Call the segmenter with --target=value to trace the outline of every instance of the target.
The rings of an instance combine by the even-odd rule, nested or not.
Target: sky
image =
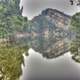
[[[54,78],[57,80],[56,78],[60,79],[58,78],[65,78],[60,80],[67,80],[68,77],[68,80],[80,80],[80,63],[77,63],[73,60],[72,59],[70,53],[70,52],[64,54],[64,55],[54,59],[47,59],[42,57],[42,55],[39,55],[41,54],[35,51],[31,48],[30,48],[28,52],[29,54],[29,56],[28,57],[24,56],[24,62],[25,60],[24,64],[25,62],[25,68],[24,66],[22,67],[23,71],[23,76],[22,74],[21,80],[29,80],[27,79],[30,75],[30,77],[33,76],[31,77],[35,76],[34,77],[36,76],[37,78],[40,77],[44,77],[48,79],[46,80],[51,80],[47,78],[53,78],[53,80],[54,80]],[[38,79],[41,80],[45,80],[43,79]]]
[[[50,8],[57,9],[67,14],[72,15],[76,13],[74,12],[79,12],[80,11],[80,7],[78,6],[76,6],[76,0],[74,0],[75,2],[75,4],[74,5],[70,5],[70,4],[69,0],[21,0],[21,6],[22,4],[24,9],[23,12],[23,16],[27,16],[29,20],[30,19],[31,19],[35,16],[39,15],[41,12],[43,10],[47,8]]]
[[[25,66],[26,67],[22,66],[23,72],[23,74],[21,78],[23,80],[28,80],[26,79],[29,74],[30,72],[30,74],[33,73],[31,74],[36,73],[33,75],[37,75],[37,76],[39,75],[44,76],[42,75],[46,76],[49,75],[47,76],[59,77],[63,77],[61,76],[68,77],[79,78],[79,80],[80,80],[80,64],[78,63],[77,63],[71,59],[71,57],[70,52],[66,53],[64,54],[66,55],[61,56],[58,58],[49,60],[42,57],[42,55],[39,55],[41,54],[37,52],[32,49],[29,49],[29,55],[28,57],[24,56]],[[21,0],[21,1],[20,5],[22,6],[23,4],[23,11],[22,15],[25,16],[27,16],[30,21],[34,16],[35,16],[39,15],[41,12],[41,11],[46,9],[47,8],[57,9],[67,14],[72,16],[74,13],[75,15],[75,13],[80,11],[80,6],[76,6],[76,4],[72,6],[70,4],[69,0]]]

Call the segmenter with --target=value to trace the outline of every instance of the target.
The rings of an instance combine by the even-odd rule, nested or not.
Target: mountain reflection
[[[39,52],[35,52],[33,49],[29,49],[29,56],[28,57],[24,56],[25,63],[25,67],[23,67],[23,75],[21,77],[22,80],[27,80],[27,78],[33,78],[33,79],[30,80],[34,80],[34,78],[40,78],[41,78],[41,80],[45,78],[50,80],[50,78],[56,79],[57,77],[57,79],[61,78],[59,79],[63,78],[66,79],[67,78],[78,79],[79,80],[80,78],[80,64],[78,63],[77,63],[71,59],[71,57],[70,52],[67,53],[60,57],[53,59],[48,59],[41,57],[43,56],[37,53]]]

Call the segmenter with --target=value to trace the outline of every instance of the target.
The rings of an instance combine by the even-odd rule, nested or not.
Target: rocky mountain
[[[13,38],[13,34],[11,37],[8,38],[12,41],[9,42],[13,42],[17,44],[18,45],[23,46],[21,45],[25,46],[24,45],[32,48],[36,51],[41,53],[44,57],[51,58],[53,58],[61,55],[68,51],[69,51],[69,43],[71,39],[72,35],[72,33],[69,28],[69,26],[71,18],[68,14],[67,16],[66,14],[55,9],[50,9],[50,8],[43,10],[41,14],[38,16],[36,16],[30,21],[25,22],[28,23],[26,26],[24,24],[23,28],[20,29],[22,29],[21,32],[17,31],[14,36]]]
[[[49,58],[51,58],[59,56],[63,54],[70,49],[69,48],[68,46],[71,38],[71,31],[69,29],[69,25],[71,17],[68,15],[66,15],[66,14],[55,9],[51,9],[49,8],[43,11],[42,12],[39,16],[34,17],[31,21],[32,23],[32,25],[29,30],[30,32],[31,30],[30,34],[31,35],[27,37],[31,37],[29,39],[30,44],[29,44],[34,50],[39,52],[42,53],[43,56]]]

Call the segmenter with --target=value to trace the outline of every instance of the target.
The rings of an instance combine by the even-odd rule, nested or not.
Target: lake
[[[33,49],[29,49],[28,54],[29,52],[29,56],[27,58],[24,54],[24,58],[25,66],[26,67],[22,66],[23,71],[23,75],[21,77],[22,80],[27,80],[27,78],[33,78],[33,79],[30,80],[34,80],[34,78],[36,78],[43,78],[38,80],[43,80],[41,79],[45,78],[49,80],[50,80],[50,78],[60,79],[64,79],[62,80],[69,78],[71,78],[75,80],[76,78],[76,80],[80,80],[80,64],[75,62],[75,61],[71,59],[71,57],[70,52],[66,53],[63,55],[57,58],[53,59],[49,59],[43,58],[41,54],[37,52],[36,53]]]

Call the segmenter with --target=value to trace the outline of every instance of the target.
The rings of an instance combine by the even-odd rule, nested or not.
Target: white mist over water
[[[59,76],[63,77],[61,76],[67,77],[80,78],[80,64],[78,63],[77,63],[71,59],[71,57],[70,52],[66,53],[62,56],[58,57],[58,58],[49,60],[42,57],[43,56],[39,53],[34,51],[33,49],[29,49],[29,56],[25,56],[24,54],[24,58],[25,66],[22,66],[23,70],[23,74],[21,78],[21,80],[26,80],[27,76],[30,74],[38,76],[38,75],[41,76],[52,76],[55,77],[53,76],[61,77]],[[36,16],[41,13],[41,11],[47,8],[50,8],[57,9],[67,14],[71,15],[75,14],[75,13],[80,11],[80,7],[78,6],[73,5],[73,6],[70,5],[69,0],[21,0],[21,6],[22,4],[24,8],[23,9],[23,16],[27,16],[29,20],[30,19],[31,19],[35,16]]]

